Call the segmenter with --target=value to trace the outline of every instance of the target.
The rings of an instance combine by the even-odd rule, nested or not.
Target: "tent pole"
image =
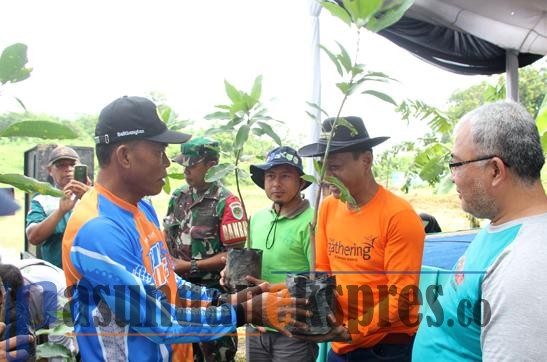
[[[518,52],[511,50],[506,50],[506,97],[508,100],[519,101],[518,88]]]
[[[317,0],[308,0],[310,23],[310,61],[311,63],[309,75],[311,81],[307,84],[311,85],[309,92],[308,101],[321,106],[321,83],[320,60],[320,27],[319,16],[321,12],[321,6]],[[307,142],[312,143],[317,142],[320,133],[319,126],[314,120],[310,119],[308,129]],[[318,205],[314,205],[316,196],[318,191],[318,185],[313,184],[304,192],[312,207],[318,207]],[[316,175],[312,158],[307,158],[305,166],[307,174]],[[314,114],[317,120],[321,120],[321,112],[310,107],[310,113]]]

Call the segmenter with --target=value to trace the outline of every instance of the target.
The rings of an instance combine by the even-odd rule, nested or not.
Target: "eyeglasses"
[[[508,167],[510,166],[498,156],[496,155],[488,155],[490,156],[485,156],[470,160],[457,162],[452,162],[448,163],[448,168],[452,171],[456,168],[464,165],[467,164],[491,159],[495,157],[500,158],[501,161]]]

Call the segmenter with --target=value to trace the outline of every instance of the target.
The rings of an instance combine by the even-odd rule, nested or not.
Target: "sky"
[[[238,88],[250,91],[253,80],[260,73],[263,77],[263,98],[272,115],[290,126],[278,129],[282,136],[300,144],[307,143],[306,135],[311,121],[305,113],[306,105],[311,93],[311,18],[308,14],[308,0],[198,0],[93,0],[3,0],[0,5],[3,16],[0,25],[0,48],[19,41],[28,45],[29,64],[34,69],[29,79],[0,89],[3,95],[14,95],[22,99],[29,110],[35,113],[46,113],[69,119],[85,114],[97,114],[108,103],[122,95],[145,95],[152,91],[163,93],[181,118],[193,120],[195,125],[206,128],[208,124],[203,116],[216,110],[213,106],[227,102],[223,81],[228,80]],[[419,99],[443,109],[449,96],[457,89],[464,89],[487,78],[480,76],[466,76],[450,73],[423,62],[404,50],[375,34],[366,33],[361,36],[359,61],[374,71],[381,71],[399,80],[383,90],[398,100],[406,98]],[[407,127],[390,105],[369,96],[357,95],[348,101],[341,115],[357,115],[363,118],[371,136],[393,136],[383,147],[417,137],[425,128],[414,123]],[[356,32],[323,10],[320,16],[320,43],[334,51],[337,40],[353,54],[356,42]],[[342,99],[334,84],[340,80],[327,57],[321,54],[322,107],[331,115],[335,115]],[[0,100],[0,112],[19,109],[10,97],[2,96]]]

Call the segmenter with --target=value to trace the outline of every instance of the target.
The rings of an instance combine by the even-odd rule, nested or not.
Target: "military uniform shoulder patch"
[[[235,219],[240,220],[243,218],[244,214],[243,209],[240,202],[231,202],[229,206],[233,215]]]

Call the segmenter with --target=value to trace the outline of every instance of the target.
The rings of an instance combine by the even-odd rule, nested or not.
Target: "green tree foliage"
[[[35,137],[43,139],[59,139],[76,138],[77,134],[72,128],[57,122],[52,122],[48,120],[28,119],[25,118],[19,121],[13,121],[13,119],[5,119],[0,130],[0,138],[29,137]],[[26,67],[27,60],[27,47],[25,44],[17,43],[4,48],[0,56],[0,84],[3,86],[8,83],[16,83],[27,79],[30,75],[32,68]],[[60,191],[45,183],[41,183],[34,179],[26,177],[22,175],[14,174],[0,173],[0,183],[4,183],[9,184],[26,192],[35,192],[52,195],[59,195]],[[22,101],[16,97],[16,99],[25,111],[27,111]],[[22,117],[29,117],[26,113]]]
[[[430,132],[413,143],[412,147],[407,146],[404,150],[415,152],[414,164],[406,171],[407,179],[402,191],[408,192],[412,185],[412,181],[418,177],[434,186],[439,186],[439,190],[444,192],[451,187],[448,170],[446,164],[450,157],[451,139],[454,126],[463,115],[483,104],[505,98],[505,75],[492,77],[492,82],[485,81],[465,89],[454,92],[448,101],[448,111],[444,112],[421,101],[413,100],[406,100],[399,105],[398,110],[401,114],[403,119],[410,122],[425,121],[430,128]],[[530,66],[519,70],[519,100],[537,120],[538,127],[544,146],[547,145],[547,120],[543,120],[541,110],[547,90],[547,68]]]
[[[216,106],[217,111],[206,116],[208,120],[219,120],[223,122],[219,125],[215,126],[207,131],[208,135],[227,133],[232,141],[225,144],[226,149],[230,149],[234,161],[224,160],[209,169],[205,178],[208,183],[223,179],[229,175],[234,175],[236,187],[244,212],[248,215],[239,182],[250,177],[242,163],[248,158],[245,151],[250,139],[257,137],[267,136],[277,144],[281,145],[281,139],[274,129],[280,121],[269,116],[267,110],[260,100],[262,93],[262,76],[257,76],[249,93],[238,89],[228,81],[224,80],[225,92],[229,99],[229,103]],[[250,239],[247,246],[251,248]]]
[[[448,116],[453,119],[458,119],[471,110],[485,103],[505,98],[506,94],[505,86],[506,84],[506,79],[505,75],[499,75],[491,81],[484,81],[467,89],[454,92],[449,99]],[[528,66],[519,70],[519,102],[524,105],[529,112],[536,117],[547,92],[547,68],[541,67]]]

